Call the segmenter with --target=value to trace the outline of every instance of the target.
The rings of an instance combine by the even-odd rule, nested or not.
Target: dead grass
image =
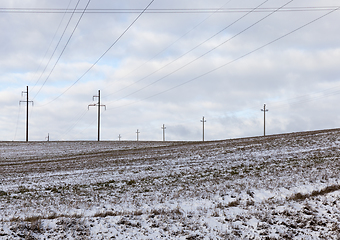
[[[221,141],[218,146],[214,143],[199,144],[191,143],[182,148],[164,147],[136,150],[112,151],[92,153],[82,153],[77,156],[62,161],[54,155],[48,165],[41,161],[32,167],[35,172],[50,173],[40,180],[48,185],[29,184],[25,175],[16,186],[23,186],[13,190],[0,191],[0,200],[15,209],[7,212],[6,221],[11,217],[13,224],[26,222],[26,231],[39,231],[39,226],[33,226],[46,219],[58,219],[66,229],[73,229],[81,222],[94,217],[98,218],[113,217],[113,221],[122,218],[121,225],[136,226],[135,219],[156,219],[155,225],[161,228],[160,219],[168,218],[174,221],[185,221],[190,226],[190,219],[201,219],[206,216],[220,217],[223,222],[230,207],[237,207],[256,212],[251,216],[274,225],[278,224],[275,215],[286,219],[302,218],[294,223],[287,224],[286,228],[306,228],[311,224],[323,226],[323,222],[310,220],[312,210],[307,207],[300,213],[292,211],[278,211],[274,216],[274,210],[267,208],[269,206],[286,205],[286,200],[301,201],[313,201],[318,198],[328,200],[323,195],[340,190],[340,185],[330,185],[333,180],[338,174],[339,157],[329,158],[339,151],[330,149],[333,154],[319,150],[301,152],[301,147],[310,145],[307,140],[281,140],[281,136],[243,140]],[[307,194],[297,193],[289,197],[276,200],[267,199],[263,202],[254,202],[256,194],[246,189],[264,189],[274,192],[281,187],[301,186],[320,181],[324,183],[329,182],[328,186],[320,190],[316,190]],[[191,199],[206,200],[213,203],[212,208],[202,205],[193,210],[191,217],[180,207],[173,204],[186,202]],[[68,210],[80,212],[79,208],[85,212],[89,209],[97,209],[94,215],[86,217],[82,214],[70,214]],[[118,211],[112,209],[121,209],[121,206],[136,210]],[[280,144],[284,147],[289,146],[289,152],[281,148]],[[249,219],[239,219],[246,224]],[[232,236],[240,236],[237,230]],[[11,216],[18,213],[22,218]],[[11,175],[16,175],[14,166]],[[25,214],[34,216],[24,218]],[[327,146],[323,143],[315,146]],[[151,208],[145,209],[145,204]],[[158,205],[153,210],[153,204]],[[22,168],[28,167],[25,163]],[[102,221],[100,218],[93,221]],[[338,231],[337,225],[333,228]],[[337,214],[335,210],[331,214]],[[198,224],[199,229],[203,226]],[[262,213],[268,211],[267,215]]]
[[[240,204],[240,200],[237,199],[237,200],[229,202],[227,205],[227,207],[235,207],[239,205]]]
[[[286,199],[289,200],[298,201],[302,201],[308,198],[328,194],[328,193],[340,190],[340,185],[330,185],[332,186],[327,186],[326,188],[319,190],[314,190],[312,193],[308,194],[297,193]]]
[[[105,211],[107,212],[102,212],[94,214],[93,217],[104,217],[104,218],[108,216],[115,216],[122,215],[116,212],[110,211]]]

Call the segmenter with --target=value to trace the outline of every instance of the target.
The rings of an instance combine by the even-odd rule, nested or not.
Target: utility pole
[[[27,87],[26,85],[26,92],[22,91],[22,94],[26,94],[26,101],[19,101],[19,105],[22,102],[26,102],[26,142],[28,142],[28,106],[30,102],[31,102],[33,106],[33,101],[29,101],[28,85]]]
[[[88,105],[88,110],[90,106],[97,106],[98,108],[98,134],[97,141],[100,141],[100,107],[105,107],[105,111],[106,109],[106,105],[101,105],[100,102],[100,90],[98,90],[98,94],[97,96],[93,96],[93,101],[94,99],[94,98],[98,98],[98,103],[96,104],[92,104]]]
[[[204,126],[206,121],[204,117],[204,115],[202,120],[200,120],[203,124],[203,142],[204,140]]]
[[[166,128],[164,124],[163,125],[161,128],[163,131],[163,141],[165,141],[165,130]]]
[[[44,138],[47,139],[48,143],[50,139],[49,136],[49,132],[47,137]]]
[[[267,108],[266,110],[266,105],[265,103],[263,109],[260,110],[264,112],[264,137],[265,135],[265,114],[268,110]]]
[[[121,135],[119,133],[118,138],[120,142],[121,139]]]
[[[137,130],[136,132],[137,136],[137,141],[139,141],[139,133],[140,133],[138,129]]]

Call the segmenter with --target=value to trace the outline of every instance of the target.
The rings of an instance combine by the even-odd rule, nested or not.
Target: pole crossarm
[[[34,102],[32,101],[28,101],[24,100],[26,101],[21,100],[20,99],[19,104],[23,102],[27,103],[25,102],[32,103],[32,107],[34,104]]]
[[[25,103],[32,103],[32,107],[34,104],[34,102],[30,100],[28,100],[28,91],[24,92],[26,91],[22,91],[22,95],[25,94],[27,94],[27,99],[25,100],[20,100],[19,103],[20,106],[20,103],[24,102]],[[28,86],[27,87],[28,89]]]
[[[89,107],[92,106],[104,107],[106,111],[106,105],[90,104],[88,105],[88,109],[89,111]]]
[[[90,107],[91,106],[97,106],[97,104],[89,104],[88,107],[88,111]]]
[[[105,107],[105,111],[106,109],[106,105],[90,104],[88,105],[88,109],[89,111],[89,107],[92,106],[96,106]]]

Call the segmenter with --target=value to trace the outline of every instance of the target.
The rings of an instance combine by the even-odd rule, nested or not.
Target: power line
[[[320,99],[325,98],[336,95],[340,94],[340,90],[330,91],[331,90],[335,88],[339,88],[339,86],[337,87],[331,88],[316,92],[308,94],[302,95],[292,98],[284,100],[272,102],[271,104],[280,106],[285,105],[293,106],[306,103]],[[320,94],[323,93],[323,95],[315,96],[310,96]]]
[[[149,14],[169,13],[173,14],[194,13],[203,13],[201,14],[210,13],[235,13],[250,12],[253,10],[250,8],[180,8],[166,9],[159,8],[155,9],[147,9],[144,13]],[[67,13],[72,13],[72,10],[68,9],[58,8],[0,8],[0,13],[23,13],[27,14],[38,13],[46,14]],[[85,10],[87,14],[125,14],[129,13],[133,14],[136,13],[140,13],[144,9],[117,9],[113,8],[109,9],[100,9],[93,8],[89,9],[77,9],[74,13],[81,13]],[[281,12],[295,12],[318,11],[329,11],[337,8],[340,6],[316,6],[312,7],[289,7],[278,10]],[[259,8],[254,11],[257,12],[271,12],[276,8]]]
[[[47,81],[51,75],[60,59],[64,52],[72,37],[82,18],[84,14],[86,9],[88,6],[91,0],[88,0],[87,4],[81,15],[78,20],[71,34],[66,43],[57,60],[51,70],[44,82],[36,94],[33,99],[36,97],[44,86]],[[66,27],[62,36],[63,36],[65,32],[67,27],[69,24],[72,17],[71,17]],[[80,1],[81,0],[78,0],[77,4],[75,8],[76,9]],[[62,37],[61,37],[58,43],[59,46],[60,41]],[[52,54],[51,58],[53,56]],[[54,54],[55,50],[53,53]],[[73,17],[73,14],[72,15]]]
[[[335,9],[334,11],[338,10],[339,9]],[[302,27],[301,26],[301,28],[302,28]],[[281,36],[281,38],[282,38],[282,37]],[[268,43],[268,45],[269,45],[269,44]]]
[[[115,109],[128,106],[157,96],[165,93],[182,86],[196,80],[205,76],[220,69],[229,65],[256,52],[280,40],[304,28],[321,19],[340,9],[340,7],[336,8],[338,9],[334,9],[325,14],[322,15],[310,21],[279,37],[263,45],[232,60],[221,65],[198,76],[192,78],[175,86],[162,91],[150,96],[130,103],[113,108],[110,109]]]
[[[182,66],[171,72],[153,82],[152,82],[145,86],[141,88],[114,101],[115,102],[130,96],[147,88],[158,82],[175,73],[181,70],[205,56],[221,46],[225,44],[243,33],[262,21],[270,16],[276,12],[281,8],[287,5],[293,1],[294,0],[290,0],[290,1],[286,3],[272,12],[257,21],[241,31],[230,38],[211,49],[203,54]],[[237,22],[249,14],[250,13],[247,13],[239,18],[229,25],[218,32],[208,39],[193,48],[178,58],[169,63],[145,77],[145,78],[150,76],[155,73],[181,58],[182,57],[200,46],[217,35]],[[266,0],[255,8],[254,9],[261,6],[269,0]]]
[[[168,46],[151,58],[147,61],[142,64],[141,65],[130,72],[123,77],[124,78],[143,66],[144,65],[149,62],[153,59],[158,56],[162,53],[164,52],[172,46],[181,39],[183,38],[199,26],[213,15],[218,10],[217,8],[217,10],[205,18],[192,28],[188,31],[173,42]],[[105,96],[106,97],[107,97],[123,90],[130,87],[143,80],[157,72],[167,66],[176,61],[180,58],[192,51],[193,49],[178,58],[165,65],[161,68],[153,72],[145,77],[138,80],[116,91],[112,93]],[[223,9],[221,8],[226,5],[233,0],[230,0],[221,7],[218,9]],[[113,84],[109,84],[108,86],[112,85]],[[221,32],[223,31],[222,29]],[[207,41],[210,39],[206,40]]]
[[[104,53],[88,68],[74,83],[58,96],[49,102],[43,105],[46,105],[56,100],[66,93],[69,90],[78,82],[94,67],[109,51],[123,36],[132,26],[142,15],[147,9],[154,1],[155,0],[152,0],[144,9],[134,20],[124,31]]]
[[[63,137],[71,131],[80,121],[86,114],[88,111],[89,110],[84,110],[76,120],[74,120],[75,122],[73,125],[66,130],[65,131],[61,136],[61,139],[63,139]]]
[[[60,37],[56,47],[55,48],[46,65],[45,66],[44,70],[43,70],[38,79],[34,85],[32,89],[32,91],[40,80],[51,60],[65,32],[71,19],[73,15],[74,14],[72,14],[66,27],[65,28],[63,33],[61,37]],[[53,42],[66,15],[66,9],[62,18],[60,22],[48,47],[42,59],[43,60],[46,56]],[[70,0],[68,5],[67,8],[68,10],[72,0]],[[36,72],[37,72],[41,65],[42,61],[41,61],[38,68],[37,68]]]
[[[286,99],[278,101],[270,101],[270,105],[274,105],[277,106],[277,109],[285,105],[293,106],[298,105],[324,98],[335,95],[340,94],[340,89],[339,91],[340,86],[337,86],[320,91],[309,94],[302,95],[288,99]],[[256,112],[258,111],[258,107],[255,105],[253,106],[239,111],[239,113],[251,110],[251,111]],[[325,93],[325,94],[321,96],[309,97],[311,95],[315,94],[319,94],[321,93]],[[329,91],[333,89],[339,89],[334,91]],[[213,118],[216,119],[220,119],[218,118]],[[234,114],[238,114],[238,113],[234,113]]]
[[[125,87],[122,89],[125,89],[147,78],[158,72],[168,66],[180,59],[191,52],[199,47],[216,36],[230,27],[243,18],[249,14],[251,13],[249,12],[239,18],[237,20],[225,27],[221,30],[209,38],[197,45],[193,48],[188,51],[177,58],[166,64],[160,68],[156,70],[144,77]],[[146,88],[163,79],[163,78],[160,79],[144,87],[121,98],[115,101],[118,101],[122,99],[132,95]],[[269,0],[267,0],[255,8],[253,10],[263,5],[263,4]],[[115,93],[118,92],[117,90]]]

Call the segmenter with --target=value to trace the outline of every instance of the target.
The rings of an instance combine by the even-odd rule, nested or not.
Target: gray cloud
[[[245,14],[245,12],[203,13],[145,13],[120,40],[83,78],[79,79],[108,48],[135,18],[137,13],[86,13],[55,69],[42,88],[45,81],[80,15],[76,13],[57,50],[39,82],[39,78],[71,14],[67,13],[62,21],[62,13],[26,13],[0,12],[0,26],[3,31],[1,39],[0,102],[2,107],[0,121],[0,140],[24,140],[25,105],[19,106],[20,94],[28,84],[34,105],[30,110],[30,140],[43,140],[49,132],[53,140],[96,139],[97,108],[86,109],[100,88],[102,94],[102,104],[106,104],[108,110],[102,112],[102,139],[117,140],[120,133],[125,140],[135,140],[137,128],[141,131],[141,140],[161,140],[161,124],[167,125],[166,135],[168,140],[201,140],[202,130],[200,120],[204,115],[207,119],[206,130],[206,140],[263,135],[263,115],[260,110],[265,102],[268,107],[267,134],[338,127],[339,115],[335,108],[339,99],[340,34],[335,23],[339,21],[339,10],[249,55],[254,50],[325,14],[331,10],[281,11],[274,13],[248,30],[239,33],[269,13],[256,11],[246,16],[213,38],[207,40]],[[151,8],[167,9],[196,8],[253,8],[263,2],[215,1],[177,1],[165,2],[155,1]],[[32,1],[2,1],[0,8],[66,8],[69,1],[48,2]],[[89,9],[126,8],[143,9],[149,1],[133,1],[115,2],[102,0],[91,2]],[[306,9],[312,7],[337,6],[337,0],[321,1],[294,1],[286,7],[302,7]],[[267,1],[262,7],[276,9],[289,1]],[[53,36],[61,20],[62,24],[53,41]],[[81,1],[81,9],[85,6],[86,1]]]

